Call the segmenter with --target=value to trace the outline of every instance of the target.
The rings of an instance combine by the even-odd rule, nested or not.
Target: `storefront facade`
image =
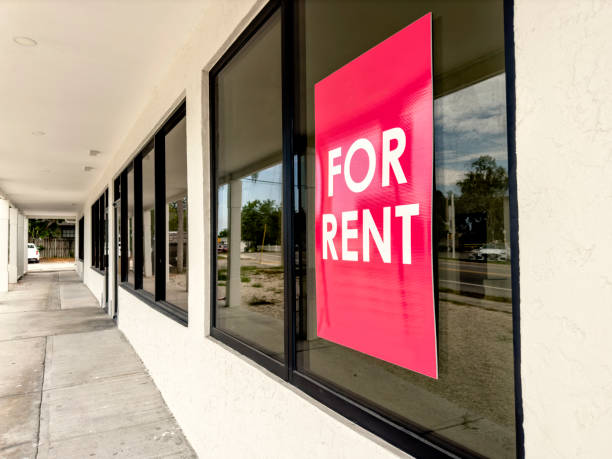
[[[332,1],[212,2],[205,18],[154,93],[79,215],[79,268],[84,280],[136,349],[196,451],[204,457],[388,457],[405,454],[421,457],[537,457],[602,451],[592,427],[612,424],[603,410],[609,390],[597,383],[586,400],[576,395],[600,369],[588,359],[564,377],[565,368],[595,343],[599,354],[610,339],[585,334],[586,320],[573,307],[579,299],[571,285],[584,292],[602,261],[593,260],[576,223],[563,220],[574,197],[549,175],[561,176],[581,188],[581,170],[605,165],[604,154],[571,166],[556,159],[573,155],[572,133],[594,148],[603,130],[585,136],[569,115],[578,113],[579,99],[590,86],[548,72],[573,58],[552,44],[551,36],[584,58],[575,68],[589,76],[592,85],[603,81],[597,55],[579,51],[587,43],[581,33],[606,22],[599,16],[612,16],[612,8],[604,4],[595,15],[577,0],[554,9],[523,1],[451,2],[433,0],[418,2]],[[368,298],[377,319],[397,306],[397,285],[386,285],[384,276],[374,268],[358,279],[344,263],[328,286],[318,264],[316,225],[320,187],[317,146],[321,104],[314,91],[317,84],[431,12],[433,186],[431,190],[431,289],[434,311],[435,371],[428,373],[375,354],[376,324],[359,330],[353,345],[324,337],[320,286]],[[343,115],[381,132],[391,128],[361,112]],[[367,261],[384,260],[382,226],[376,243],[371,241]],[[552,109],[562,88],[571,88],[561,114]],[[330,295],[334,307],[357,308],[355,300],[343,305],[343,295]],[[388,61],[389,67],[405,65],[401,52]],[[577,435],[573,441],[564,434],[567,419]],[[383,97],[376,102],[378,113],[391,102]],[[569,261],[587,267],[577,274]],[[609,122],[602,111],[597,127]],[[607,315],[601,298],[594,305]],[[364,252],[355,252],[355,260],[366,260]],[[549,272],[553,264],[561,270],[555,277]],[[399,167],[390,174],[401,183]],[[349,249],[337,239],[337,251]]]

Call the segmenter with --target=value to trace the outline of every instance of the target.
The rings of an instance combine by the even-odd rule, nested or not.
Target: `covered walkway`
[[[12,284],[8,293],[0,293],[0,367],[2,371],[0,382],[0,458],[165,457],[196,457],[142,363],[131,346],[74,271],[50,272],[30,272],[17,283]]]

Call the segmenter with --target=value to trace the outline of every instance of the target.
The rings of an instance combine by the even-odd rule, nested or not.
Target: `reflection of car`
[[[228,251],[227,244],[221,242],[217,244],[217,252],[220,253],[225,253]]]
[[[39,252],[36,246],[32,243],[28,243],[28,262],[31,263],[29,262],[39,263]]]
[[[481,260],[493,260],[506,261],[508,258],[508,252],[504,244],[492,242],[493,243],[488,243],[477,249],[473,250],[470,254],[470,259]]]

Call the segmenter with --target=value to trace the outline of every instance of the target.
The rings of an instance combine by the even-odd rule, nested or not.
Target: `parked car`
[[[492,242],[493,243],[488,243],[477,249],[473,250],[470,254],[470,259],[488,261],[486,260],[508,261],[508,252],[504,244],[500,243]]]
[[[28,243],[28,262],[31,263],[39,263],[40,261],[40,257],[38,248],[32,243]]]

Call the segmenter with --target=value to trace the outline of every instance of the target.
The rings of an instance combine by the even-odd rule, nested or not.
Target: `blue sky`
[[[507,146],[505,92],[505,75],[501,74],[438,99],[434,100],[434,131],[436,188],[446,193],[452,191],[458,193],[457,181],[462,179],[474,160],[483,155],[492,156],[498,164],[507,170]]]

